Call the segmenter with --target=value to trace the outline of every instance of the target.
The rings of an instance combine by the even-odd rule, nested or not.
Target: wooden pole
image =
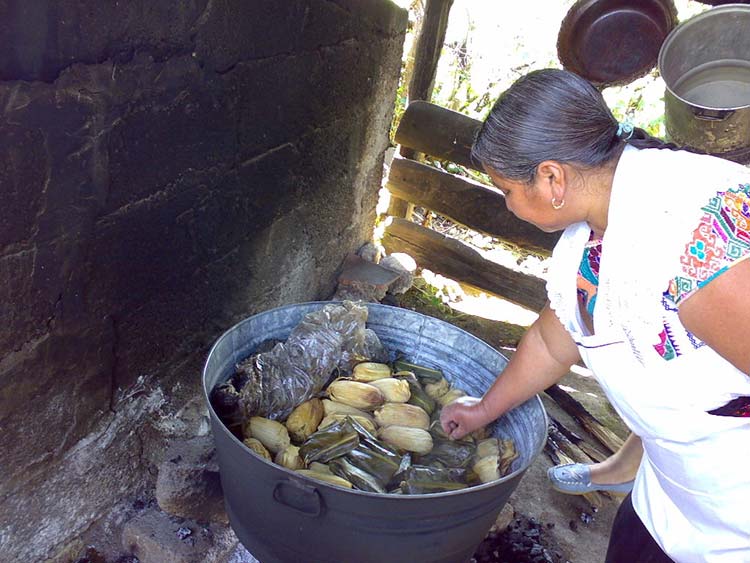
[[[408,104],[415,100],[431,100],[436,73],[448,25],[450,10],[454,0],[426,0],[420,31],[414,47],[414,59],[407,89]],[[413,204],[396,197],[391,200],[389,212],[392,216],[409,218],[413,210]],[[417,159],[417,152],[414,148],[403,144],[398,151],[403,158]]]
[[[448,24],[450,11],[454,0],[426,0],[422,26],[416,45],[413,71],[410,80],[407,93],[409,102],[416,100],[423,100],[430,101],[433,89],[438,64],[444,42]]]
[[[539,278],[509,269],[483,258],[479,253],[462,242],[403,219],[394,218],[384,233],[383,244],[388,253],[401,252],[409,254],[421,267],[430,269],[447,277],[501,297],[533,311],[539,312],[546,303],[545,281]]]

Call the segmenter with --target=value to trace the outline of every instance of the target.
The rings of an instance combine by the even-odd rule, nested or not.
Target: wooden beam
[[[426,268],[450,278],[496,295],[533,311],[539,312],[546,303],[545,280],[509,269],[483,258],[478,252],[463,243],[432,230],[399,218],[394,218],[386,230],[382,242],[388,253],[401,252],[409,254],[421,267]]]
[[[561,233],[545,233],[529,223],[520,220],[507,209],[504,197],[500,191],[477,182],[447,173],[430,166],[406,159],[397,158],[392,162],[386,186],[392,195],[400,200],[404,200],[436,212],[472,229],[544,255],[549,255]]]
[[[443,160],[448,160],[469,168],[480,170],[478,163],[474,163],[470,157],[471,148],[476,134],[481,126],[481,122],[460,113],[423,101],[413,101],[405,110],[395,134],[395,141],[402,145]]]
[[[423,20],[420,33],[416,43],[413,70],[409,84],[407,94],[409,101],[420,100],[430,101],[432,94],[436,72],[444,41],[448,24],[449,14],[454,0],[426,0]]]

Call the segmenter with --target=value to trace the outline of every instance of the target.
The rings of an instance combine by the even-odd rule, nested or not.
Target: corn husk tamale
[[[369,492],[382,493],[387,493],[383,483],[373,475],[357,467],[344,458],[339,457],[330,462],[329,466],[332,472],[352,483],[357,489]]]
[[[363,410],[372,410],[384,404],[385,398],[382,392],[376,387],[367,383],[340,378],[331,383],[327,388],[327,392],[330,398],[338,402]]]
[[[445,379],[443,378],[439,380],[432,382],[425,382],[423,386],[427,395],[436,400],[437,400],[448,392],[451,388],[450,383]]]
[[[404,403],[387,403],[374,412],[375,421],[381,427],[396,425],[397,426],[405,426],[427,430],[430,425],[430,418],[428,413],[418,406]]]
[[[380,363],[372,362],[363,362],[354,366],[352,373],[352,379],[363,382],[369,382],[390,377],[392,373],[389,365]]]
[[[320,463],[320,462],[315,461],[310,463],[308,469],[312,471],[315,471],[327,473],[331,473],[330,469],[327,464]]]
[[[300,447],[300,454],[306,466],[315,461],[326,463],[335,458],[344,455],[356,447],[359,443],[359,435],[347,418],[346,420],[338,421],[327,427],[314,433]]]
[[[250,437],[243,440],[243,444],[260,456],[267,460],[272,461],[272,456],[262,443],[258,439]]]
[[[275,455],[274,463],[293,470],[301,469],[305,468],[305,465],[299,454],[299,446],[291,445],[284,450]]]
[[[399,426],[394,425],[382,428],[379,431],[378,437],[387,444],[391,445],[399,450],[411,452],[419,454],[427,454],[432,449],[433,443],[431,435],[425,430],[418,428]]]
[[[298,443],[304,442],[308,437],[316,431],[324,415],[324,411],[322,401],[317,398],[313,398],[297,406],[290,414],[285,423],[287,429],[292,440]]]
[[[324,411],[324,416],[327,416],[337,414],[348,414],[372,418],[371,414],[361,409],[358,409],[349,405],[328,399],[323,399],[322,403]]]
[[[380,389],[388,403],[407,403],[411,396],[411,393],[408,381],[397,378],[390,377],[373,381],[370,384]]]
[[[291,443],[290,437],[287,429],[282,423],[267,418],[254,416],[249,419],[244,427],[245,437],[257,438],[272,454],[276,454],[281,451],[285,450]]]
[[[345,488],[352,489],[353,487],[352,483],[345,479],[329,472],[317,471],[306,469],[295,470],[297,474],[303,475],[312,479]]]
[[[473,465],[472,469],[481,483],[487,483],[499,479],[501,475],[499,464],[500,457],[496,455],[490,455],[478,459]]]
[[[500,456],[500,441],[496,438],[492,437],[481,440],[477,443],[476,453],[476,457],[479,458],[486,457],[492,455]]]

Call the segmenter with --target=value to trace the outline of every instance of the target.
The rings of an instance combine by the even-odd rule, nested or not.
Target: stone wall
[[[251,313],[282,304],[330,297],[342,259],[370,237],[406,27],[406,13],[387,0],[135,0],[121,2],[0,0],[0,191],[0,460],[0,552],[4,561],[62,560],[80,536],[115,504],[149,489],[164,445],[175,432],[206,432],[199,392],[201,363],[216,336]]]

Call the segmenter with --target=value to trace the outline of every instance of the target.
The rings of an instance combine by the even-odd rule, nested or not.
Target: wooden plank
[[[556,384],[545,390],[545,391],[559,406],[574,418],[589,433],[608,449],[612,453],[617,451],[623,446],[623,440],[611,430],[603,425],[599,420],[586,410],[584,406]]]
[[[466,167],[482,171],[479,165],[471,160],[470,153],[475,136],[481,126],[481,122],[460,113],[423,101],[415,101],[410,103],[403,115],[395,134],[395,141],[402,145],[443,160],[451,161]]]
[[[496,295],[533,311],[539,312],[546,303],[545,280],[512,270],[485,259],[476,251],[460,241],[445,236],[432,230],[399,218],[394,218],[386,230],[382,242],[388,253],[401,252],[409,254],[421,266],[453,279]]]
[[[474,230],[496,237],[525,249],[549,255],[561,233],[546,233],[527,222],[519,220],[507,209],[504,197],[500,191],[471,180],[447,173],[430,166],[406,159],[397,158],[392,162],[386,186],[392,195],[397,198],[434,211]]]

